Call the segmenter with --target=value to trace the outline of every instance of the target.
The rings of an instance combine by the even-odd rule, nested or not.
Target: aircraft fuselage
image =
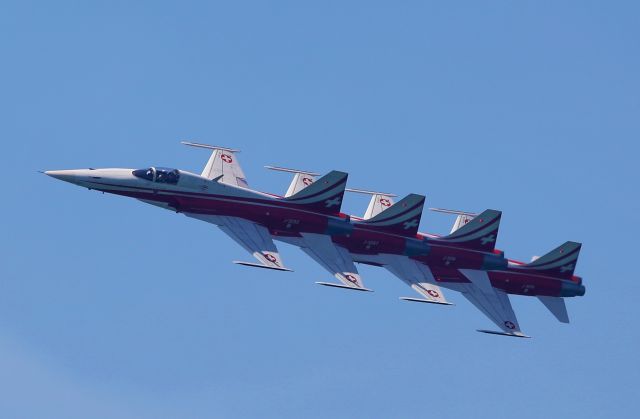
[[[278,196],[220,183],[186,171],[179,171],[179,178],[174,184],[142,179],[133,175],[133,169],[84,169],[45,172],[50,176],[91,189],[138,199],[150,204],[177,212],[190,214],[239,217],[265,226],[275,240],[293,243],[301,233],[329,234],[335,243],[345,248],[352,254],[354,261],[374,265],[383,265],[379,255],[397,255],[408,256],[430,268],[439,286],[455,289],[455,284],[470,282],[458,269],[477,269],[487,271],[493,286],[510,294],[556,296],[566,297],[584,294],[584,288],[578,280],[570,281],[520,272],[508,265],[501,252],[491,253],[477,251],[440,243],[425,236],[406,237],[368,229],[352,222],[347,214],[328,215],[306,210],[299,205],[285,201]]]

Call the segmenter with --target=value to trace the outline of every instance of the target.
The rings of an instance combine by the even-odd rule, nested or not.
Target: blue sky
[[[501,418],[632,417],[640,385],[637,252],[639,198],[637,183],[640,124],[640,8],[637,2],[370,2],[44,2],[8,1],[0,14],[1,156],[5,193],[0,212],[4,234],[0,246],[0,413],[7,418],[295,418],[486,417]],[[492,207],[504,211],[498,246],[510,257],[527,260],[569,240],[584,242],[577,273],[585,278],[586,296],[568,301],[572,324],[559,324],[536,299],[512,298],[522,327],[534,339],[508,339],[474,332],[493,325],[457,294],[447,293],[456,307],[434,307],[398,301],[411,291],[384,270],[362,266],[364,281],[377,292],[364,295],[315,286],[330,277],[297,249],[280,244],[283,257],[295,273],[259,272],[229,263],[248,256],[214,227],[131,200],[91,192],[42,176],[36,170],[94,167],[140,167],[160,165],[200,171],[207,153],[180,146],[181,138],[236,147],[251,186],[261,190],[284,193],[290,178],[263,170],[265,164],[350,172],[350,187],[427,195],[427,205],[477,211]],[[424,213],[421,230],[444,233],[453,220],[441,214]],[[343,208],[358,215],[364,211],[367,199],[350,195]]]

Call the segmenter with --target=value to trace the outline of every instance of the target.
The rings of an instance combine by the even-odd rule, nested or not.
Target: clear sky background
[[[0,130],[4,196],[0,208],[0,415],[4,418],[281,418],[636,417],[640,387],[639,278],[637,268],[639,226],[638,163],[640,124],[640,5],[637,1],[281,2],[52,2],[4,1],[0,7]],[[584,277],[587,295],[567,301],[572,324],[559,324],[535,298],[512,297],[523,330],[534,339],[513,339],[474,332],[493,325],[459,294],[447,292],[455,307],[443,307],[400,302],[411,290],[383,269],[361,266],[362,278],[377,292],[364,294],[319,287],[313,282],[332,278],[297,248],[278,245],[293,274],[255,270],[230,263],[251,257],[213,226],[120,197],[91,192],[41,175],[36,170],[163,165],[199,172],[209,155],[180,145],[181,138],[238,148],[251,187],[283,194],[290,177],[261,168],[273,164],[326,172],[332,169],[348,171],[350,187],[427,195],[427,205],[475,211],[492,208],[504,211],[498,246],[510,257],[528,261],[569,239],[584,243],[576,274]],[[425,213],[420,230],[444,234],[454,219],[442,214]],[[367,199],[348,195],[343,210],[363,214]]]

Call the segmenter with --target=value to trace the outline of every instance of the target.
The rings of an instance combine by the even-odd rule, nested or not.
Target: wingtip
[[[263,264],[250,262],[240,261],[234,260],[233,263],[239,265],[258,268],[275,270],[278,271],[293,272],[293,270],[286,268],[282,267],[278,267],[268,266]]]
[[[434,301],[420,298],[412,297],[399,297],[400,300],[412,302],[428,303],[433,304],[443,305],[450,306],[454,306],[455,304],[450,302],[446,302]]]
[[[369,292],[373,292],[373,290],[371,289],[366,288],[362,287],[363,288],[357,287],[353,287],[345,285],[327,282],[317,281],[316,284],[324,286],[331,287],[346,289],[357,291]]]
[[[528,339],[532,337],[521,333],[510,333],[502,332],[491,330],[478,329],[475,331],[482,333],[495,335],[513,337],[522,338],[526,338]]]

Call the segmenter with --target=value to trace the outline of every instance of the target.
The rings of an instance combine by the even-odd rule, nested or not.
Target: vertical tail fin
[[[422,214],[425,200],[425,195],[410,194],[389,208],[379,213],[375,216],[360,223],[362,225],[372,229],[387,232],[404,236],[415,236],[417,232]]]
[[[300,191],[288,197],[284,198],[284,200],[292,203],[302,205],[312,211],[328,214],[338,214],[340,211],[348,175],[347,173],[338,171],[332,171]]]
[[[571,279],[573,276],[581,248],[581,243],[568,241],[550,252],[526,265],[520,267],[527,270],[532,270],[538,273],[563,279]]]
[[[500,211],[488,209],[476,216],[449,235],[436,240],[446,241],[455,245],[475,250],[479,250],[488,252],[492,252],[495,248],[495,244],[497,239],[501,215]]]

